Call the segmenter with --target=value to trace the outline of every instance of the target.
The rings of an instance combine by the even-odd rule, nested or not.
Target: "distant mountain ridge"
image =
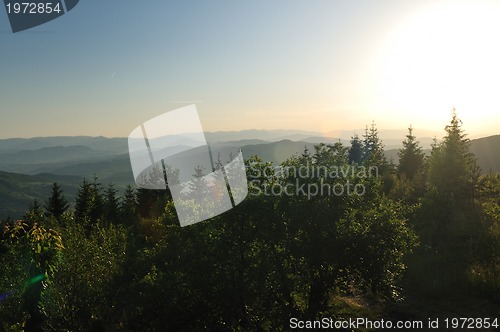
[[[253,130],[206,132],[205,136],[208,142],[213,143],[247,141],[258,140],[262,142],[275,142],[284,140],[301,141],[312,143],[332,143],[340,141],[346,145],[356,133],[360,138],[364,133],[364,129],[354,130],[340,130],[327,133],[323,133],[311,131],[278,129],[276,130],[258,130]],[[128,150],[127,145],[128,138],[122,137],[115,137],[111,138],[100,136],[95,137],[91,136],[55,136],[51,137],[15,138],[0,139],[0,153],[11,151],[31,150],[35,150],[46,147],[69,146],[86,146],[94,150],[118,153],[127,153]],[[392,147],[394,144],[399,146],[407,134],[407,130],[378,130],[381,139],[387,147]],[[431,142],[434,136],[433,132],[415,129],[414,132],[425,148]]]
[[[127,153],[127,138],[109,138],[101,136],[96,137],[88,136],[55,136],[53,137],[16,138],[0,139],[0,152],[28,150],[35,150],[43,148],[63,146],[63,147],[74,146],[85,146],[98,151],[114,151],[121,150],[121,153]]]
[[[107,156],[106,151],[99,151],[83,145],[75,145],[73,146],[65,146],[43,147],[36,149],[23,150],[19,151],[15,150],[2,153],[2,159],[0,163],[7,161],[10,163],[21,163],[25,162],[28,163],[33,161],[33,160],[49,162],[55,162],[69,160],[84,160],[92,157],[103,156]]]
[[[0,170],[4,171],[35,175],[41,173],[50,173],[64,175],[88,176],[92,174],[97,174],[110,181],[123,182],[131,173],[128,152],[128,138],[116,138],[75,136],[73,137],[40,137],[29,139],[0,139]],[[305,147],[311,150],[315,144],[322,142],[327,143],[333,143],[340,142],[346,146],[350,144],[349,140],[329,137],[315,136],[309,136],[317,133],[304,131],[284,130],[248,130],[239,132],[207,132],[206,136],[216,159],[219,154],[226,158],[230,155],[235,155],[241,147],[246,158],[252,155],[259,155],[265,160],[277,163],[281,162],[291,155],[301,153]],[[471,151],[478,157],[480,166],[485,172],[492,171],[500,171],[500,159],[498,146],[500,146],[500,135],[471,140]],[[384,139],[381,132],[381,138],[390,160],[397,161],[397,151],[402,145],[405,135],[401,132],[402,137],[398,139]],[[177,149],[183,149],[182,145],[174,146],[174,144],[183,144],[172,139],[172,146],[166,147],[174,153]],[[419,139],[421,145],[425,150],[430,148],[430,138]],[[390,136],[395,136],[395,131],[390,131]],[[346,130],[342,135],[348,135]]]

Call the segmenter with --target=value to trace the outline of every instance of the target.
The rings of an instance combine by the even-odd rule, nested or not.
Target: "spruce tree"
[[[445,127],[446,135],[441,143],[434,148],[431,155],[429,174],[429,178],[432,185],[443,195],[453,199],[467,196],[471,197],[473,194],[471,190],[473,180],[473,175],[477,173],[477,167],[474,161],[474,157],[469,151],[469,140],[462,129],[462,121],[458,118],[453,108],[450,124]]]
[[[39,223],[44,222],[45,216],[42,208],[39,203],[37,199],[34,199],[32,203],[30,204],[29,208],[25,213],[23,217],[24,222],[30,226],[30,227],[34,225],[35,223]]]
[[[195,167],[194,172],[192,175],[193,179],[189,182],[188,186],[189,190],[189,194],[193,197],[202,197],[208,194],[208,184],[205,178],[203,177],[206,175],[204,166],[199,166]]]
[[[351,142],[350,140],[351,145],[348,151],[348,159],[350,164],[354,163],[359,165],[362,163],[363,159],[363,147],[364,149],[363,143],[357,134],[356,134],[352,137],[351,138]]]
[[[408,134],[403,142],[403,148],[399,150],[398,154],[399,158],[399,163],[397,168],[400,175],[403,175],[411,181],[423,165],[424,161],[424,155],[423,151],[418,142],[413,134],[413,128],[410,126],[408,129]]]
[[[371,165],[376,166],[386,165],[387,163],[384,153],[384,147],[378,135],[378,131],[376,127],[375,122],[372,122],[370,128],[366,127],[365,131],[364,140],[364,154],[363,159]]]
[[[93,182],[91,183],[84,179],[82,184],[77,194],[76,202],[75,207],[75,216],[78,220],[93,224],[102,217],[103,211],[103,201],[101,193],[100,183],[97,182],[97,178],[94,178]]]
[[[118,221],[119,213],[119,204],[117,196],[117,191],[111,183],[106,190],[104,197],[104,218],[106,223],[115,223]]]
[[[138,205],[137,196],[135,190],[128,184],[124,193],[119,207],[119,211],[121,218],[123,224],[130,225],[134,224],[137,219],[136,213],[137,214]]]
[[[59,220],[69,207],[68,201],[64,197],[62,189],[58,183],[53,183],[52,188],[51,196],[47,201],[45,205],[45,214],[50,217],[54,217],[57,220]]]

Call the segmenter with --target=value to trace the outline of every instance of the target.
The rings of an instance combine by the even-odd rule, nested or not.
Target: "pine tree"
[[[403,175],[411,181],[423,165],[424,161],[424,155],[423,151],[418,142],[413,134],[413,128],[410,126],[408,129],[408,134],[403,142],[403,148],[399,150],[398,154],[399,158],[399,163],[397,168],[400,175]]]
[[[63,195],[63,191],[58,183],[53,183],[52,188],[52,192],[50,197],[45,205],[45,214],[50,217],[54,217],[56,220],[60,220],[63,214],[68,210],[69,206],[68,202]]]

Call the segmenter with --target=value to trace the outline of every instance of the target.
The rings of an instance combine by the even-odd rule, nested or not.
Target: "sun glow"
[[[407,118],[416,127],[434,129],[438,126],[442,127],[449,119],[451,107],[455,107],[468,129],[473,129],[475,133],[498,133],[500,114],[500,40],[498,36],[500,29],[500,1],[485,2],[475,1],[474,3],[456,2],[434,2],[411,17],[402,19],[399,25],[386,39],[385,52],[382,57],[376,88],[378,98],[376,102],[381,107],[388,107],[394,116]]]

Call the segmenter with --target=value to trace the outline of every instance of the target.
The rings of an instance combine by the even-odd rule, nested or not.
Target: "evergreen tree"
[[[399,150],[398,154],[399,158],[398,171],[399,174],[404,176],[409,179],[412,180],[416,174],[421,168],[424,162],[424,154],[416,138],[413,134],[413,128],[410,126],[408,129],[408,134],[403,142],[403,148]]]
[[[106,222],[111,223],[117,223],[119,216],[119,204],[117,196],[117,191],[111,183],[107,189],[105,193],[104,202],[104,218]]]
[[[148,187],[152,182],[145,182],[147,185],[138,189],[136,194],[137,202],[136,210],[141,217],[147,218],[160,216],[164,211],[165,206],[168,201],[172,200],[172,195],[170,190],[170,186],[177,185],[179,184],[180,173],[179,169],[174,169],[170,164],[166,164],[159,167],[155,167],[149,176],[153,179],[162,183],[162,186],[158,186],[158,184]],[[160,189],[150,189],[152,188],[162,188]]]
[[[354,163],[360,165],[363,161],[363,150],[364,148],[363,143],[357,134],[356,134],[352,137],[351,138],[351,142],[350,140],[351,145],[348,151],[348,155],[349,163],[352,164]]]
[[[364,140],[364,154],[363,159],[373,166],[377,165],[379,166],[387,164],[384,154],[384,147],[378,135],[378,131],[376,127],[375,122],[372,122],[370,128],[366,127],[365,131]]]
[[[76,219],[82,221],[87,224],[89,223],[92,224],[102,217],[103,211],[103,201],[101,193],[100,183],[97,182],[97,178],[94,178],[93,182],[91,183],[84,179],[82,184],[77,194],[76,202],[75,207],[75,215]]]
[[[23,217],[24,222],[29,225],[31,226],[37,223],[43,222],[45,219],[43,210],[37,199],[34,199],[29,208],[26,212]]]
[[[189,192],[188,194],[193,196],[196,197],[202,197],[207,194],[208,194],[208,184],[205,178],[203,177],[207,174],[205,174],[205,168],[201,166],[197,166],[194,170],[194,174],[192,174],[193,178],[188,184]]]
[[[149,189],[139,188],[137,191],[137,211],[140,216],[146,218],[152,217],[156,217],[160,216],[163,212],[166,196],[169,195],[170,191],[163,190],[159,189]]]
[[[458,118],[453,108],[450,124],[445,127],[446,135],[441,143],[433,148],[431,156],[429,174],[429,179],[432,185],[443,195],[453,199],[467,196],[472,197],[473,193],[471,190],[474,177],[473,175],[477,173],[477,167],[474,161],[474,157],[469,151],[469,140],[461,127],[463,122]]]
[[[34,199],[32,203],[30,205],[29,210],[32,211],[40,211],[42,210],[41,206],[38,201],[37,199]]]
[[[63,191],[58,183],[53,183],[52,188],[52,192],[50,197],[46,202],[45,206],[46,216],[53,217],[57,220],[59,220],[69,207],[68,201],[64,198]]]
[[[304,158],[308,158],[310,157],[310,153],[308,148],[306,147],[308,146],[304,146],[304,149],[301,155],[303,159]]]
[[[121,200],[119,208],[119,214],[120,212],[122,222],[127,225],[131,225],[135,223],[136,219],[136,215],[138,206],[137,197],[135,190],[129,185],[128,185]]]
[[[375,122],[372,122],[370,127],[367,126],[365,130],[364,141],[364,148],[363,163],[365,167],[376,167],[378,170],[379,179],[381,186],[378,188],[385,193],[389,193],[394,185],[395,180],[394,169],[394,165],[388,163],[385,157],[383,144],[379,137]]]

